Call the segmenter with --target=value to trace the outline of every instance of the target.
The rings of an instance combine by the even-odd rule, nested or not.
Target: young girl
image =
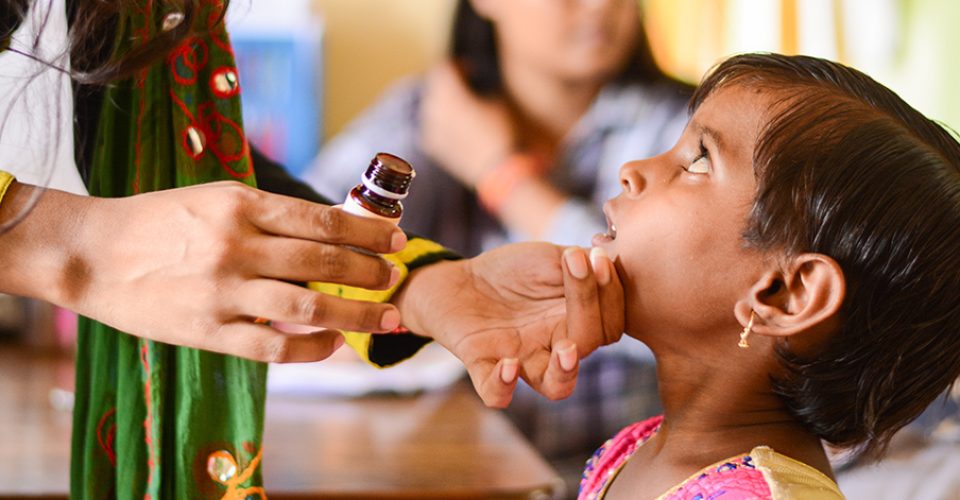
[[[692,118],[675,148],[659,157],[624,164],[619,175],[624,192],[605,206],[610,228],[593,243],[616,259],[625,288],[627,333],[649,345],[656,355],[664,415],[629,426],[600,448],[586,466],[579,498],[739,499],[744,498],[841,499],[822,442],[878,457],[896,431],[915,417],[960,376],[960,143],[940,126],[922,116],[887,89],[855,69],[805,56],[743,55],[727,60],[708,76],[691,100]]]

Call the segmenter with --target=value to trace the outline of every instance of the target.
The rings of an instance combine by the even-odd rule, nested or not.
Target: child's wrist
[[[543,163],[535,155],[514,152],[508,155],[492,168],[488,169],[476,185],[476,189],[479,200],[486,210],[493,214],[499,214],[510,197],[517,188],[525,182],[538,177],[543,170]]]

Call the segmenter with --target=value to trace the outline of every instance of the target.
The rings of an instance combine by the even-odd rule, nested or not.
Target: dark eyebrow
[[[722,135],[714,129],[708,126],[703,125],[700,123],[694,123],[694,130],[700,135],[707,136],[717,145],[717,149],[722,152],[726,152],[725,141]]]

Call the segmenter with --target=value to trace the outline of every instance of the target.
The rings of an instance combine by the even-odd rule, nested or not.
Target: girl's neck
[[[772,392],[768,376],[775,367],[758,365],[755,358],[739,360],[724,355],[725,362],[721,364],[674,356],[657,356],[657,367],[660,393],[664,410],[664,423],[645,451],[671,463],[710,463],[747,452],[757,446],[766,445],[780,453],[805,463],[832,477],[832,472],[819,438],[808,431],[790,415],[782,401]]]
[[[577,82],[565,81],[525,64],[502,57],[501,67],[506,97],[515,113],[522,141],[530,148],[553,155],[565,137],[589,109],[602,87],[601,82]]]

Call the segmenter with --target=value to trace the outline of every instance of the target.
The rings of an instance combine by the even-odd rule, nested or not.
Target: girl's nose
[[[644,190],[646,186],[646,180],[641,170],[642,161],[633,161],[624,164],[620,169],[619,175],[621,186],[625,194],[638,194]]]

